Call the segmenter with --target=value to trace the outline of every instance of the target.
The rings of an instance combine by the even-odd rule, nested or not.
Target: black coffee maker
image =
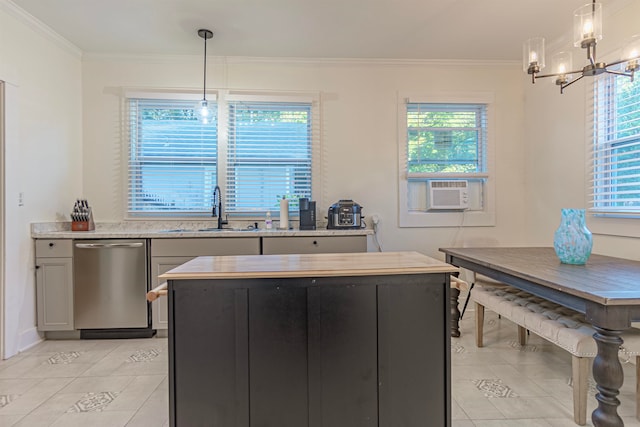
[[[307,198],[299,198],[299,230],[316,230],[316,201],[311,201]]]

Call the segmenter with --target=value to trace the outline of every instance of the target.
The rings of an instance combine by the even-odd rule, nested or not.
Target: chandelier
[[[559,86],[562,94],[565,88],[585,77],[596,76],[605,73],[627,76],[633,81],[634,74],[640,67],[640,35],[635,35],[630,38],[623,49],[622,59],[610,63],[598,62],[596,58],[596,43],[602,39],[602,5],[593,0],[592,3],[587,4],[575,10],[574,15],[574,46],[586,49],[587,63],[580,69],[573,70],[571,52],[558,52],[552,56],[552,72],[548,74],[538,74],[545,66],[545,40],[541,37],[532,38],[526,41],[523,46],[523,70],[530,75],[534,84],[537,78],[555,77],[555,84]],[[613,69],[613,67],[620,64],[625,64],[624,67]],[[574,75],[579,75],[575,79]]]

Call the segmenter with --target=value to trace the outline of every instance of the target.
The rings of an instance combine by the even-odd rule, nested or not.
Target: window
[[[319,193],[318,186],[313,187],[313,172],[319,170],[314,165],[318,158],[319,144],[314,126],[317,121],[313,98],[236,95],[221,91],[216,99],[217,111],[212,124],[204,125],[199,123],[193,113],[194,102],[177,99],[151,99],[164,94],[128,98],[128,217],[181,217],[210,216],[212,211],[212,194],[216,185],[220,186],[224,197],[223,214],[249,217],[263,215],[267,210],[279,210],[279,201],[283,196],[289,199],[292,214],[297,212],[297,199]]]
[[[592,202],[591,211],[598,214],[631,215],[640,215],[640,79],[631,80],[627,77],[607,74],[594,83],[593,116],[589,121],[592,125],[592,133],[593,137],[591,166],[592,178]]]
[[[297,212],[297,200],[301,197],[311,198],[312,158],[312,116],[310,103],[238,102],[229,102],[229,138],[227,160],[227,181],[226,204],[228,213],[249,213],[256,210],[262,213],[279,209],[279,200],[284,196],[292,199],[290,209]]]
[[[492,185],[490,181],[490,166],[488,144],[488,129],[491,95],[463,97],[445,97],[433,96],[401,98],[399,111],[400,131],[399,141],[400,149],[400,226],[443,226],[468,225],[493,225],[492,206],[490,200]],[[469,209],[433,209],[429,202],[429,183],[437,180],[445,180],[454,187],[457,181],[466,181],[469,195]],[[474,215],[474,219],[468,222],[464,219]]]
[[[458,173],[471,174],[485,172],[486,166],[483,158],[486,135],[486,105],[480,104],[444,104],[411,103],[407,105],[407,129],[408,171],[409,177],[424,177],[420,174],[443,174]]]
[[[129,99],[129,126],[128,211],[131,216],[176,215],[201,215],[211,212],[211,199],[216,180],[217,166],[217,120],[208,125],[201,125],[193,113],[193,102],[180,100],[136,99]]]

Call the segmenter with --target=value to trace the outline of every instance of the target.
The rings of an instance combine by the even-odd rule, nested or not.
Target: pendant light
[[[570,85],[585,77],[597,76],[604,73],[627,76],[633,81],[634,75],[640,68],[640,36],[632,36],[623,50],[623,58],[610,63],[598,62],[596,56],[596,43],[602,39],[602,5],[593,1],[577,9],[574,13],[574,46],[586,49],[588,63],[581,69],[572,69],[571,52],[560,52],[554,55],[551,73],[542,75],[538,74],[545,66],[544,49],[544,39],[539,37],[526,41],[523,47],[523,69],[531,76],[533,84],[537,78],[550,77],[555,77],[555,82],[560,88],[560,92]],[[624,64],[621,70],[611,68],[620,64]],[[573,75],[580,75],[573,80]]]
[[[207,58],[207,40],[213,38],[213,32],[207,29],[199,29],[197,33],[200,37],[204,39],[204,66],[203,81],[204,79],[203,88],[203,98],[198,104],[196,108],[196,115],[202,124],[207,124],[211,123],[213,119],[214,109],[210,107],[206,98],[206,94]]]

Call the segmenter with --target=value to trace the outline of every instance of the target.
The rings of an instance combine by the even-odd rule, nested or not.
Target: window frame
[[[495,226],[495,192],[493,135],[494,109],[494,94],[489,92],[475,92],[455,93],[433,92],[429,93],[399,92],[397,101],[398,117],[398,188],[399,192],[398,209],[399,227],[459,227],[482,226]],[[408,173],[407,120],[407,103],[448,104],[486,104],[486,123],[484,147],[484,159],[485,171],[476,173]],[[409,210],[408,205],[410,196],[409,181],[414,178],[431,179],[465,179],[478,183],[481,188],[482,204],[482,210],[450,211],[421,211]]]
[[[590,94],[587,98],[591,106],[588,110],[588,118],[587,122],[590,145],[587,151],[589,165],[588,182],[592,183],[588,189],[589,201],[588,199],[589,212],[595,216],[625,218],[640,218],[640,205],[627,209],[608,205],[616,201],[608,195],[613,191],[610,187],[615,187],[613,176],[618,171],[617,162],[611,163],[615,155],[616,150],[621,145],[634,144],[640,150],[640,131],[635,135],[618,137],[616,128],[618,123],[617,107],[617,84],[620,79],[629,79],[629,77],[614,75],[605,75],[604,77],[594,80]],[[633,100],[640,104],[640,94]],[[640,87],[640,79],[633,82]]]
[[[320,94],[316,92],[275,92],[263,91],[215,89],[207,92],[207,101],[217,103],[218,140],[216,166],[216,183],[221,189],[224,201],[227,193],[227,158],[229,139],[229,125],[228,116],[229,102],[233,101],[242,100],[253,102],[307,102],[311,104],[311,189],[312,199],[322,206],[323,200],[321,157],[322,149],[321,144],[320,123],[321,117]],[[131,139],[129,134],[130,124],[128,115],[123,113],[122,128],[122,158],[127,163],[123,165],[123,194],[124,220],[200,220],[211,217],[211,211],[200,214],[187,214],[164,212],[158,214],[149,212],[134,213],[129,210],[129,192],[128,188],[130,163],[129,148]],[[195,106],[202,94],[192,90],[140,89],[123,89],[123,111],[128,111],[128,103],[130,98],[149,99],[189,100],[193,102]],[[256,211],[228,214],[229,219],[248,220],[259,220],[264,218],[264,211]],[[291,210],[290,217],[297,217],[297,211]],[[277,219],[279,212],[274,209],[271,213]],[[223,204],[223,215],[227,214]]]

